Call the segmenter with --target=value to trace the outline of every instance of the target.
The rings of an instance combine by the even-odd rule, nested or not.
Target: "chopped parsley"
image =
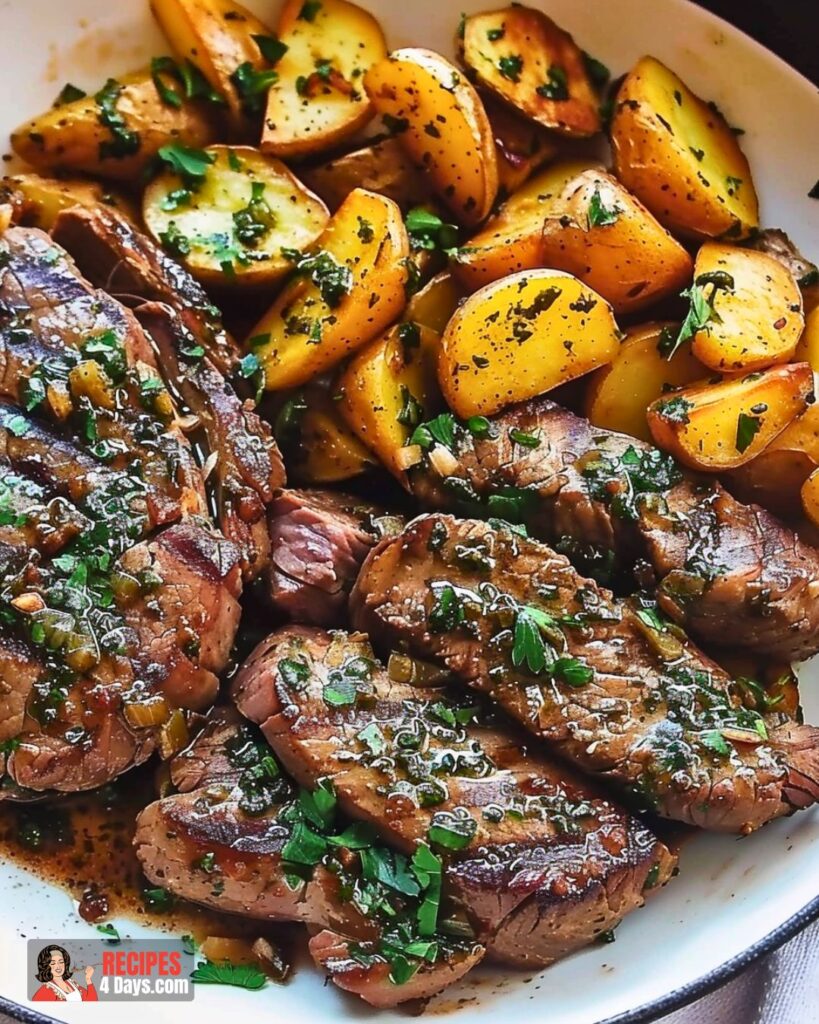
[[[254,35],[251,37],[257,45],[263,57],[268,64],[272,66],[276,65],[288,51],[289,47],[276,36],[258,35]]]
[[[565,70],[561,65],[553,65],[549,67],[547,74],[547,82],[537,87],[536,91],[538,95],[544,98],[557,101],[569,100],[568,79]]]
[[[610,79],[610,72],[607,66],[583,50],[582,55],[585,70],[588,77],[592,84],[596,89],[601,90]]]
[[[338,306],[345,296],[351,292],[354,281],[352,272],[346,264],[339,263],[331,253],[322,250],[316,253],[299,255],[294,270],[295,275],[309,276],[314,285],[318,287],[322,300],[332,309]]]
[[[736,443],[737,452],[744,453],[751,444],[762,425],[762,421],[761,417],[740,412],[737,420]]]
[[[410,210],[406,215],[405,224],[412,247],[416,249],[450,251],[456,248],[458,244],[458,229],[456,225],[446,223],[437,215],[421,207],[417,207]]]
[[[206,960],[198,965],[190,975],[191,979],[197,984],[210,984],[227,985],[255,991],[263,988],[267,981],[265,973],[257,966],[250,964],[235,964],[228,961],[223,961],[216,963]]]
[[[682,297],[689,299],[689,309],[675,339],[668,333],[662,332],[659,344],[661,354],[671,359],[680,346],[689,341],[701,330],[706,329],[711,322],[721,323],[721,318],[714,308],[714,301],[719,290],[733,291],[734,283],[732,276],[723,272],[700,274],[692,286],[682,292]],[[706,297],[705,288],[711,286],[710,294]]]
[[[125,86],[113,78],[109,78],[101,89],[96,93],[94,98],[99,108],[98,121],[109,130],[111,138],[99,143],[99,156],[101,160],[110,159],[121,159],[139,152],[141,141],[139,134],[129,128],[125,119],[116,107]]]
[[[268,90],[278,81],[278,73],[273,69],[256,69],[250,61],[245,61],[237,67],[230,76],[230,80],[241,100],[243,109],[247,114],[255,114],[260,112],[264,107]]]
[[[317,15],[323,6],[320,0],[306,0],[299,12],[298,19],[309,22],[314,22]]]
[[[55,108],[86,98],[87,94],[86,92],[70,83],[66,83],[58,95],[54,103]]]
[[[604,205],[600,192],[599,182],[596,185],[589,204],[587,216],[589,228],[601,226],[608,226],[615,223],[618,220],[621,210],[615,205],[609,208]]]
[[[498,60],[497,65],[500,73],[502,77],[514,83],[519,83],[524,62],[520,55],[511,54],[503,56]]]
[[[159,148],[158,155],[160,160],[176,173],[188,181],[199,183],[204,179],[210,166],[215,162],[216,156],[202,149],[190,148],[176,143],[172,143]]]
[[[408,443],[412,445],[417,445],[426,450],[431,448],[436,441],[451,451],[454,447],[457,423],[453,413],[443,413],[431,420],[419,425],[412,434]]]

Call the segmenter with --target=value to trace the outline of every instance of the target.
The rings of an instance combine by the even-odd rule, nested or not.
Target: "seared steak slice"
[[[233,709],[214,709],[204,730],[172,764],[171,771],[181,791],[151,804],[138,817],[134,846],[148,878],[180,896],[217,909],[261,919],[303,921],[319,933],[311,942],[311,953],[341,987],[356,992],[373,1005],[388,1006],[438,992],[468,971],[484,954],[476,943],[452,944],[446,955],[433,964],[410,955],[415,971],[408,984],[392,982],[390,964],[375,951],[382,928],[370,911],[375,902],[386,901],[396,914],[413,908],[413,900],[362,874],[358,853],[335,843],[323,863],[310,866],[283,862],[283,854],[302,843],[305,830],[321,845],[321,833],[342,834],[346,823],[337,819],[329,789],[323,789],[324,803],[317,805],[304,790],[301,794],[281,775],[267,743],[246,723],[241,725]],[[329,954],[324,938],[329,930],[334,937],[335,958]],[[338,967],[339,957],[347,957],[348,969]],[[306,819],[302,810],[306,805],[314,817]],[[325,818],[315,819],[319,805]]]
[[[203,346],[209,358],[223,375],[231,375],[241,354],[222,326],[218,309],[212,304],[204,290],[189,274],[127,220],[111,209],[75,207],[60,213],[52,233],[54,240],[71,254],[86,277],[125,302],[156,302],[168,304],[177,311],[187,328]]]
[[[604,583],[635,572],[642,586],[656,585],[662,610],[703,642],[740,647],[788,660],[806,658],[819,650],[819,553],[764,509],[739,503],[713,478],[695,475],[677,466],[673,459],[639,440],[596,427],[544,398],[512,407],[489,421],[479,421],[472,431],[448,417],[443,437],[454,459],[444,458],[446,476],[438,474],[429,455],[442,442],[430,435],[422,466],[412,472],[412,490],[427,507],[524,522],[536,535],[570,556],[582,569]]]
[[[742,705],[742,689],[644,601],[618,601],[591,580],[581,578],[562,555],[507,528],[431,514],[414,520],[398,538],[382,542],[367,559],[351,598],[352,620],[385,647],[404,648],[412,655],[442,662],[465,683],[487,694],[557,752],[587,771],[607,779],[661,815],[704,827],[747,833],[774,818],[819,799],[819,729],[771,720]]]
[[[373,825],[385,839],[409,857],[426,842],[444,851],[444,896],[494,958],[520,966],[542,966],[590,942],[643,902],[647,879],[653,884],[666,882],[675,861],[646,827],[595,793],[569,771],[529,752],[521,735],[480,724],[480,709],[441,692],[394,682],[375,660],[366,637],[292,626],[272,634],[257,649],[235,679],[234,694],[239,709],[260,727],[280,760],[298,782],[313,789],[321,779],[331,779],[343,812]]]
[[[388,514],[354,496],[330,491],[289,489],[282,492],[271,504],[269,510],[269,527],[272,546],[272,560],[268,571],[269,595],[273,607],[289,619],[304,623],[329,626],[343,624],[346,618],[348,596],[367,553],[382,536],[396,532],[403,524],[403,519]]]
[[[79,275],[73,262],[47,235],[35,229],[16,228],[8,231],[0,242],[0,395],[92,443],[112,468],[132,468],[145,483],[149,502],[155,507],[155,522],[170,523],[189,511],[204,511],[201,480],[187,442],[174,422],[170,400],[163,419],[156,415],[161,382],[149,343],[132,313],[102,292],[96,292]]]
[[[284,482],[283,464],[267,428],[256,414],[251,401],[242,401],[207,357],[200,354],[196,339],[171,307],[158,303],[147,303],[137,309],[137,315],[153,341],[168,381],[178,400],[197,420],[205,435],[207,451],[219,455],[208,475],[208,486],[215,484],[215,512],[222,532],[242,550],[245,579],[252,579],[267,565],[270,555],[270,541],[266,519],[266,508]]]
[[[239,622],[241,581],[236,549],[206,525],[189,520],[127,550],[113,566],[111,582],[113,601],[99,605],[104,578],[85,567],[80,555],[66,555],[71,561],[59,569],[45,562],[34,567],[14,589],[12,603],[20,639],[5,637],[0,667],[6,693],[10,750],[5,769],[14,783],[26,789],[71,791],[99,786],[147,757],[154,748],[157,730],[175,709],[201,709],[211,704],[218,690],[217,673],[224,669]]]

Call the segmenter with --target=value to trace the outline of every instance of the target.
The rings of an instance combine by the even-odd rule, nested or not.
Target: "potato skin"
[[[411,297],[404,314],[404,320],[417,323],[441,335],[465,294],[459,283],[449,270],[440,273],[434,277],[415,294]]]
[[[415,164],[424,168],[436,193],[462,224],[479,224],[490,212],[498,190],[497,155],[491,126],[477,91],[450,62],[435,52],[420,48],[406,48],[395,51],[369,69],[365,77],[365,88],[379,114],[391,117],[402,128],[397,137]]]
[[[707,370],[695,357],[688,346],[683,346],[669,359],[657,349],[663,328],[668,328],[677,332],[678,324],[656,322],[633,327],[627,330],[625,338],[611,363],[594,371],[589,378],[584,405],[585,415],[595,426],[628,434],[651,443],[652,437],[645,416],[650,404],[669,391],[701,379],[707,374]]]
[[[712,274],[729,274],[732,287],[715,289],[710,303],[717,315],[693,336],[692,345],[695,355],[708,367],[722,373],[744,373],[789,361],[794,354],[805,324],[800,291],[791,273],[780,261],[764,253],[721,243],[705,243],[697,253],[694,274],[697,285]],[[705,285],[706,293],[712,290]]]
[[[389,137],[357,150],[334,158],[325,163],[298,168],[301,180],[323,200],[334,213],[354,188],[359,187],[389,197],[404,210],[429,202],[431,193],[429,180],[416,169],[397,138]]]
[[[567,185],[584,171],[599,165],[592,161],[579,159],[557,162],[535,175],[515,192],[501,207],[497,214],[475,235],[471,238],[451,261],[452,272],[469,291],[474,291],[483,286],[518,271],[535,269],[542,265],[543,228],[547,217],[559,208],[561,198]]]
[[[490,415],[513,403],[535,397],[612,360],[619,349],[619,333],[608,303],[574,277],[557,271],[543,269],[522,272],[492,283],[469,297],[458,309],[444,332],[438,367],[439,384],[448,404],[459,416]]]
[[[303,251],[313,244],[327,225],[329,214],[324,204],[301,184],[282,162],[251,147],[232,147],[217,144],[205,150],[213,159],[199,187],[192,193],[188,202],[171,209],[166,208],[176,191],[184,187],[182,178],[168,169],[149,185],[143,196],[143,218],[147,229],[160,246],[171,228],[185,238],[189,251],[172,253],[192,274],[204,283],[220,287],[270,286],[292,271],[292,262],[281,252],[285,248]],[[269,228],[246,245],[237,232],[235,215],[254,210],[252,199],[254,186],[263,188],[260,199],[261,216],[269,218]],[[230,273],[224,270],[225,262],[230,262]]]
[[[363,127],[373,117],[373,108],[362,86],[363,75],[371,65],[385,58],[387,49],[382,30],[374,17],[357,5],[343,0],[323,0],[311,19],[301,16],[305,0],[286,0],[277,25],[278,38],[289,48],[276,66],[279,77],[269,90],[261,143],[261,150],[283,158],[297,159],[337,144]],[[331,75],[326,81],[316,70],[320,62],[330,65]]]
[[[588,137],[602,130],[599,112],[600,98],[589,80],[582,53],[570,35],[559,27],[541,11],[521,6],[515,6],[466,18],[461,48],[463,62],[475,75],[478,83],[544,127],[569,136]],[[555,69],[560,69],[564,81],[554,80]],[[564,90],[566,98],[554,98]]]
[[[490,124],[496,147],[499,189],[498,194],[508,196],[512,194],[532,176],[540,167],[554,159],[559,152],[560,144],[558,138],[488,94],[480,94]]]
[[[265,371],[266,388],[276,390],[297,387],[329,369],[376,336],[398,317],[406,302],[407,261],[410,253],[409,243],[399,208],[390,199],[356,188],[331,220],[311,251],[315,255],[325,254],[337,267],[344,268],[350,289],[334,304],[327,300],[312,276],[296,275],[284,288],[270,309],[251,332],[251,338],[267,338],[253,345]]]
[[[415,426],[432,416],[442,403],[436,373],[440,336],[429,328],[408,323],[396,326],[354,356],[337,381],[337,390],[342,396],[338,408],[349,427],[392,473],[403,481],[405,473],[397,460],[398,451],[405,446]],[[408,408],[418,414],[404,422]]]
[[[252,131],[253,120],[247,113],[232,77],[238,67],[248,62],[255,72],[269,68],[252,36],[272,36],[271,29],[252,14],[248,9],[232,0],[150,0],[152,11],[179,59],[191,61],[202,73],[212,88],[225,99],[233,131],[240,139]]]
[[[819,372],[819,304],[808,312],[805,321],[805,327],[796,349],[795,354],[796,361],[808,361],[815,372]]]
[[[740,378],[727,379],[717,383],[708,382],[686,388],[656,401],[649,407],[647,419],[654,442],[689,467],[706,472],[718,472],[737,468],[751,461],[814,402],[813,373],[806,363],[778,366]]]
[[[758,202],[748,163],[724,117],[692,92],[674,73],[653,57],[643,57],[624,80],[617,95],[611,133],[615,175],[636,195],[668,230],[687,238],[704,239],[726,237],[739,241],[759,226]]]
[[[657,221],[650,212],[611,175],[590,169],[567,184],[556,209],[547,216],[543,230],[540,255],[541,265],[563,270],[573,274],[604,297],[617,314],[633,312],[679,291],[691,280],[692,260],[688,253]],[[616,219],[612,223],[592,223],[592,212],[597,202]]]
[[[806,516],[815,527],[819,528],[819,470],[815,470],[804,483],[801,489],[801,496],[802,506]]]
[[[196,148],[204,146],[215,140],[217,133],[213,109],[200,101],[188,101],[178,109],[163,103],[149,72],[137,72],[112,81],[119,89],[115,106],[127,129],[138,136],[138,148],[124,156],[111,155],[108,148],[113,138],[110,129],[100,122],[101,108],[94,96],[88,96],[50,110],[20,126],[10,135],[13,151],[38,171],[57,171],[88,174],[129,183],[137,180],[163,146],[172,143]]]

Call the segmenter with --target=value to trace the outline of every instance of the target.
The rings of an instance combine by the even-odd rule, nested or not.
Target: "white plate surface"
[[[649,1007],[668,1007],[670,995],[691,987],[760,943],[819,898],[819,809],[777,822],[747,840],[702,835],[683,846],[680,877],[619,927],[615,944],[588,949],[532,978],[488,970],[432,1004],[428,1013],[445,1012],[460,1024],[482,1024],[497,1019],[542,1021],[551,1024],[595,1024]],[[808,256],[819,257],[819,202],[806,197],[819,176],[819,96],[813,86],[756,43],[686,0],[529,0],[571,31],[583,47],[620,74],[647,52],[673,67],[694,90],[718,103],[730,121],[747,131],[741,142],[750,160],[761,201],[763,225],[785,228]],[[139,66],[168,49],[149,17],[147,0],[0,0],[0,20],[6,45],[0,67],[0,135],[49,104],[65,80],[92,90],[105,78]],[[407,1022],[403,1013],[377,1013],[341,994],[305,965],[289,986],[252,993],[215,986],[197,992],[195,1004],[117,1004],[116,1024],[175,1024],[195,1013],[200,1024],[228,1020],[300,1021],[309,1024],[364,1020]],[[25,1000],[25,937],[89,935],[67,895],[5,864],[0,873],[0,994],[11,1001]],[[364,0],[382,20],[391,47],[413,43],[451,52],[451,42],[461,10],[474,11],[490,6],[473,0]],[[802,672],[806,718],[819,722],[819,665]],[[48,1011],[67,1021],[87,1020],[91,1008],[56,1005]],[[262,18],[275,25],[276,0],[246,0]],[[147,934],[128,921],[120,929],[133,937]]]

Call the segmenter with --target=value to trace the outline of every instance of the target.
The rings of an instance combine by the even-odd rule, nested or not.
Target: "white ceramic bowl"
[[[683,846],[680,877],[619,927],[615,944],[588,949],[534,977],[483,969],[435,1002],[427,1013],[447,1011],[458,1024],[483,1024],[497,1018],[538,1020],[552,1024],[619,1024],[650,1020],[719,984],[761,952],[774,947],[819,913],[819,809],[774,824],[748,839],[701,835]],[[755,42],[687,0],[527,0],[542,7],[618,76],[646,52],[655,55],[676,70],[696,92],[717,102],[732,123],[746,129],[742,144],[749,158],[761,199],[763,225],[784,228],[808,256],[819,257],[819,202],[806,197],[819,175],[819,96],[815,87]],[[5,49],[0,66],[0,135],[49,104],[65,80],[92,90],[105,78],[139,66],[168,48],[150,19],[147,0],[0,0]],[[202,1024],[228,1019],[298,1021],[312,1024],[369,1019],[406,1022],[402,1012],[377,1014],[323,982],[318,972],[304,966],[286,988],[270,987],[258,993],[212,986],[197,991],[195,1004],[117,1004],[116,1024],[172,1024],[195,1013]],[[89,936],[66,894],[31,878],[15,867],[5,866],[0,876],[0,994],[14,1004],[26,999],[25,937]],[[416,43],[450,53],[459,14],[491,6],[476,0],[364,0],[382,20],[391,47]],[[819,722],[819,671],[815,665],[802,673],[806,718]],[[65,1021],[87,1020],[90,1009],[55,1003],[48,1012]],[[245,0],[262,18],[275,23],[277,0]],[[31,1020],[45,1020],[30,1003],[25,1010],[0,1001],[0,1009]],[[126,920],[120,930],[131,937],[148,934]]]

